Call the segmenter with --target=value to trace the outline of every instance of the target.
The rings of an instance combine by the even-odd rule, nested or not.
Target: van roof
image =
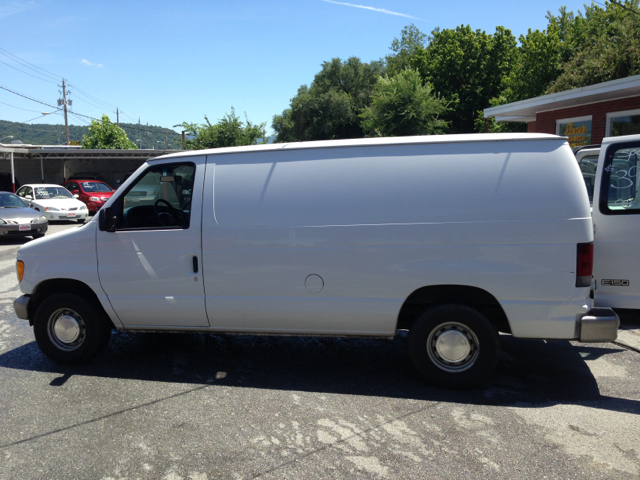
[[[556,135],[537,133],[499,133],[477,134],[463,134],[393,137],[360,138],[356,139],[311,141],[303,142],[278,143],[218,148],[214,149],[192,150],[178,152],[149,159],[147,163],[174,157],[228,154],[264,151],[329,148],[352,147],[359,147],[379,145],[437,144],[448,143],[515,141],[548,140],[565,141],[567,137],[561,137]]]
[[[630,141],[640,141],[640,133],[635,135],[618,136],[614,137],[607,137],[602,140],[602,144],[608,144],[613,142],[618,143]]]

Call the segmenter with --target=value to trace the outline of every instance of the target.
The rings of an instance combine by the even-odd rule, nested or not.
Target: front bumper
[[[87,208],[82,210],[72,211],[46,211],[44,214],[49,221],[66,220],[82,220],[87,218],[89,214]]]
[[[20,229],[20,225],[16,224],[10,224],[0,225],[0,235],[5,236],[30,236],[36,234],[46,234],[48,227],[48,223],[37,223],[35,224],[29,224],[30,229]]]
[[[18,318],[25,320],[29,319],[28,318],[28,306],[30,299],[30,295],[22,295],[14,301],[14,309]]]
[[[87,207],[89,211],[90,212],[97,213],[104,204],[106,202],[102,202],[90,201],[87,203]]]
[[[579,327],[579,341],[587,343],[601,343],[612,342],[616,340],[620,321],[618,315],[610,308],[592,308],[589,312],[580,318],[578,323]]]

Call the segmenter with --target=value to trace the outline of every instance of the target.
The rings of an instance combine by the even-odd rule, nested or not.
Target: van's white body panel
[[[450,284],[478,288],[495,297],[504,311],[514,337],[578,339],[580,318],[591,309],[590,287],[576,287],[576,244],[593,242],[592,222],[586,190],[575,159],[565,139],[551,135],[507,134],[368,139],[245,147],[179,153],[148,161],[149,165],[187,161],[197,164],[190,228],[182,230],[100,232],[97,222],[20,247],[18,258],[25,262],[25,279],[21,283],[22,292],[30,295],[41,281],[55,277],[74,278],[89,285],[119,328],[295,334],[394,336],[400,310],[410,294],[424,287]],[[71,243],[82,244],[83,259],[63,264],[64,259],[51,253]],[[195,255],[202,259],[199,273],[192,272],[191,261]],[[119,193],[139,176],[139,172],[129,178]],[[118,192],[105,205],[108,207],[118,200]]]
[[[598,160],[592,213],[595,229],[594,256],[594,276],[596,283],[595,302],[597,306],[627,309],[640,309],[640,228],[640,209],[638,205],[640,198],[636,198],[631,206],[636,209],[634,213],[626,215],[610,215],[600,209],[600,201],[602,194],[603,175],[605,162],[610,147],[615,147],[621,144],[637,145],[637,151],[640,156],[640,135],[625,136],[605,138],[602,143]],[[636,175],[632,181],[637,185],[640,180],[640,176]]]

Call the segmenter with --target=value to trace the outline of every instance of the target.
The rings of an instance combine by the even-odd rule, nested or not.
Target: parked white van
[[[462,387],[479,383],[496,367],[499,351],[499,331],[516,337],[610,342],[617,337],[618,317],[609,309],[592,309],[593,229],[587,193],[579,168],[565,138],[537,133],[441,136],[364,139],[253,146],[182,152],[150,160],[130,177],[89,224],[23,245],[18,252],[18,274],[23,295],[14,302],[17,315],[33,324],[36,341],[44,353],[57,363],[87,362],[106,346],[112,329],[259,334],[393,337],[399,329],[409,330],[409,352],[418,371],[430,381],[440,385]]]
[[[638,175],[640,152],[640,135],[604,138],[597,159],[597,169],[595,177],[592,212],[595,232],[595,246],[594,275],[596,282],[595,299],[596,305],[623,309],[640,310],[640,219],[640,175]]]

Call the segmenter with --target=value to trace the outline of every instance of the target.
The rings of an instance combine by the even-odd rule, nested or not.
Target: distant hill
[[[15,140],[19,140],[26,144],[45,145],[66,144],[64,125],[36,124],[29,124],[0,120],[0,137],[2,143],[10,143]],[[142,125],[139,130],[138,124],[120,123],[120,127],[124,129],[131,141],[135,143],[141,148],[165,149],[165,139],[169,149],[181,148],[181,134],[173,130],[157,126],[151,126]],[[81,126],[69,125],[69,137],[71,141],[81,141],[83,136],[88,133],[88,126]],[[14,138],[4,138],[12,135]]]

